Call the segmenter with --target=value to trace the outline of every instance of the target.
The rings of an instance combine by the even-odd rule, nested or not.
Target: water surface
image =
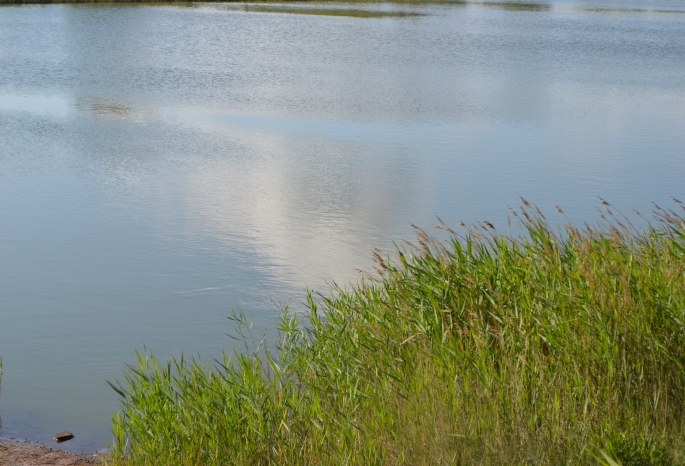
[[[560,204],[573,222],[595,218],[599,195],[626,211],[685,195],[685,5],[680,1],[586,1],[556,3],[452,2],[127,5],[65,5],[0,7],[0,352],[5,368],[0,409],[5,434],[48,442],[54,433],[70,429],[77,437],[59,447],[89,452],[103,447],[117,399],[105,382],[119,377],[123,362],[133,362],[133,348],[148,348],[163,356],[170,352],[214,356],[231,342],[225,317],[234,305],[253,317],[257,336],[272,326],[280,303],[298,308],[306,287],[322,290],[326,280],[353,281],[359,268],[371,269],[371,247],[392,248],[392,241],[412,236],[410,222],[431,227],[437,214],[450,225],[462,220],[488,220],[506,229],[507,205],[516,205],[520,194],[552,213],[551,202]]]

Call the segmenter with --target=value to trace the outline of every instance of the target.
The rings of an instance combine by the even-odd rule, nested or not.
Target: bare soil
[[[35,443],[21,442],[4,439],[0,439],[0,466],[7,466],[76,466],[95,465],[99,463],[97,456],[84,456],[52,449]]]

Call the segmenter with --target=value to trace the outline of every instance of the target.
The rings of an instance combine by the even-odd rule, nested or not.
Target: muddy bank
[[[5,439],[0,439],[0,465],[5,466],[41,466],[45,465],[74,466],[95,465],[99,463],[97,455],[87,456],[83,456],[58,450],[54,450],[45,446],[35,443],[23,442]]]

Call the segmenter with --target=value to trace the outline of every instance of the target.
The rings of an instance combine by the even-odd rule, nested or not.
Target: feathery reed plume
[[[373,251],[372,252],[373,260],[377,263],[381,270],[381,274],[387,271],[388,269],[387,265],[385,263],[380,255],[378,250],[377,249]]]
[[[532,219],[525,210],[521,207],[520,210],[521,212],[529,223],[532,223]]]
[[[455,232],[445,224],[445,223],[440,217],[436,216],[437,221],[438,219],[439,225],[435,228],[446,231],[451,234],[456,236],[456,232]]]
[[[404,239],[402,239],[402,242],[409,246],[411,249],[417,251],[421,249],[422,248],[420,248],[408,240]]]

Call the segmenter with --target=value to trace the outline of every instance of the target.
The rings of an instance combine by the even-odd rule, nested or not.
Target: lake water
[[[349,3],[0,6],[0,352],[4,365],[0,411],[5,435],[50,442],[54,433],[67,429],[77,436],[59,448],[90,452],[103,447],[118,399],[105,381],[120,378],[122,364],[133,362],[133,348],[212,357],[231,344],[226,316],[237,306],[253,318],[257,335],[272,327],[281,302],[298,308],[306,287],[322,290],[326,280],[356,281],[357,268],[370,269],[372,247],[390,250],[393,241],[412,237],[411,222],[430,228],[437,215],[453,226],[460,220],[487,220],[506,228],[507,205],[517,206],[520,194],[552,213],[552,201],[562,205],[572,222],[597,218],[598,195],[627,211],[632,207],[648,212],[651,200],[661,203],[685,194],[685,3],[681,1],[587,1],[548,3]]]

